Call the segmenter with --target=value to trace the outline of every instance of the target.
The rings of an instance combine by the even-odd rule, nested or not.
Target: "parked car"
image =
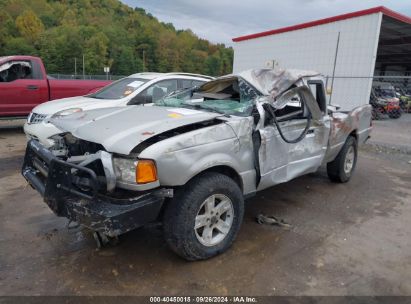
[[[62,132],[48,121],[53,117],[60,117],[74,113],[92,109],[113,107],[142,104],[149,104],[158,100],[168,94],[178,89],[187,88],[200,85],[214,78],[207,76],[194,74],[180,73],[138,73],[116,81],[99,91],[88,95],[50,101],[42,104],[34,108],[30,114],[24,126],[24,131],[28,139],[35,139],[40,141],[44,146],[50,147],[57,143],[52,138],[53,136]]]
[[[373,108],[372,114],[372,118],[377,120],[383,118],[387,115],[391,118],[396,119],[400,117],[402,112],[400,105],[400,100],[397,96],[394,87],[390,83],[380,82],[373,82],[370,98],[370,103]]]
[[[55,213],[92,229],[100,243],[158,219],[163,223],[165,238],[171,249],[187,260],[206,259],[226,251],[231,245],[239,231],[244,212],[244,199],[262,190],[317,170],[323,164],[327,165],[328,175],[332,181],[343,183],[349,181],[356,167],[358,146],[368,138],[371,128],[371,106],[367,104],[356,108],[349,112],[338,112],[335,107],[327,107],[323,78],[315,72],[264,69],[247,71],[208,82],[197,88],[185,90],[156,101],[154,106],[94,110],[51,119],[62,131],[56,138],[60,143],[58,156],[35,140],[29,141],[22,170],[23,177],[42,195],[44,200]]]
[[[396,97],[399,98],[400,106],[403,112],[407,112],[408,113],[411,108],[411,94],[408,94],[406,89],[400,87],[396,87],[395,89],[396,93]]]
[[[81,95],[89,94],[100,89],[112,81],[82,80],[58,80],[49,78],[46,73],[46,70],[41,59],[37,57],[27,56],[9,56],[7,57],[0,57],[0,117],[15,118],[26,118],[27,116],[34,107],[42,103],[50,100]]]

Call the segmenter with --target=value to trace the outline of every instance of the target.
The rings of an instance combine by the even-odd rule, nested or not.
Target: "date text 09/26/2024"
[[[164,296],[166,297],[150,297],[150,303],[191,303],[189,302],[196,303],[256,303],[258,302],[255,297],[239,296],[230,297],[222,296],[203,296],[205,297],[199,296],[194,297],[186,296],[180,296],[182,297],[174,296],[170,297]]]

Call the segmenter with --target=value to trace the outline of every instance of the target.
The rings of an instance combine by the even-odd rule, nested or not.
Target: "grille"
[[[28,123],[31,124],[37,124],[42,122],[47,116],[48,115],[43,114],[39,114],[32,112],[29,117],[28,119]]]

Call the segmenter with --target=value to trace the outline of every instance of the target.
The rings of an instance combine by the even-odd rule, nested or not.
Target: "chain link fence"
[[[399,118],[402,113],[411,113],[411,76],[410,72],[397,73],[393,72],[377,73],[373,76],[326,76],[326,86],[330,91],[333,100],[329,100],[330,103],[334,103],[334,97],[337,97],[336,104],[342,101],[341,100],[345,101],[346,97],[361,97],[357,99],[364,101],[365,103],[369,102],[373,107],[376,113],[382,113],[388,115],[376,115],[376,119],[380,119],[384,117]],[[331,93],[335,90],[336,94]],[[334,90],[331,88],[334,86]],[[367,91],[365,88],[369,88]]]
[[[374,119],[382,119],[387,116],[390,118],[398,118],[405,113],[411,113],[411,77],[409,72],[404,73],[406,75],[398,76],[393,73],[388,72],[383,75],[375,76],[373,80],[373,85],[370,98],[370,102],[374,109],[373,114]],[[398,104],[398,110],[397,107],[397,102]]]
[[[404,73],[402,76],[394,72],[386,72],[367,78],[372,79],[372,84],[369,101],[373,108],[373,119],[378,120],[386,118],[391,118],[396,119],[400,118],[403,113],[411,113],[411,77],[409,72]],[[359,79],[364,77],[354,77]]]
[[[70,80],[68,79],[89,80],[117,80],[125,77],[127,76],[119,75],[84,75],[64,74],[48,74],[49,79],[63,79]]]

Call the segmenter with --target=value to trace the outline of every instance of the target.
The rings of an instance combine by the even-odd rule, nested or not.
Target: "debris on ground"
[[[292,227],[292,225],[286,222],[282,219],[278,219],[273,216],[268,216],[261,214],[259,214],[256,218],[257,223],[261,224],[274,225],[279,226],[286,229],[291,229]]]
[[[42,238],[47,240],[51,240],[54,235],[58,232],[58,229],[55,228],[53,229],[49,232],[44,233],[43,237]]]
[[[74,221],[70,220],[69,220],[66,226],[68,230],[75,229],[76,229],[80,227],[80,224]]]
[[[98,250],[97,253],[98,256],[107,257],[111,257],[116,256],[116,252],[112,250]]]

